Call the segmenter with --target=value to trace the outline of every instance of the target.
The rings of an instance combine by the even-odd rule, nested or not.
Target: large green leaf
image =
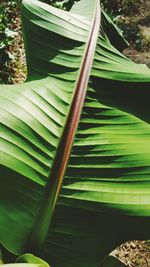
[[[150,92],[150,70],[145,66],[135,64],[120,53],[111,44],[104,31],[99,25],[99,19],[100,13],[98,1],[82,0],[74,5],[71,12],[61,11],[35,0],[23,0],[22,16],[29,74],[27,82],[22,85],[8,86],[1,86],[1,147],[2,176],[0,180],[0,238],[2,245],[15,254],[20,254],[24,251],[28,252],[32,250],[44,258],[55,267],[92,267],[97,265],[111,250],[124,241],[135,238],[148,238],[150,234],[150,176],[149,172],[150,134],[148,107]],[[94,64],[90,73],[94,56]],[[97,36],[100,29],[98,41]],[[86,93],[88,79],[89,83]]]
[[[20,256],[16,259],[15,263],[3,264],[1,264],[1,267],[50,267],[50,265],[46,263],[46,262],[39,258],[31,254],[27,253],[25,254]]]
[[[35,256],[31,254],[27,253],[25,254],[20,256],[16,259],[16,263],[18,264],[22,263],[27,264],[29,265],[26,265],[30,267],[29,264],[32,264],[38,267],[50,267],[49,264],[42,260],[42,259]]]

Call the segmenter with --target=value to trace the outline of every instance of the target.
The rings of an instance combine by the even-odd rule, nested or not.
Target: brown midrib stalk
[[[39,215],[30,238],[30,251],[33,251],[35,253],[40,254],[39,252],[45,240],[48,230],[50,224],[52,219],[58,197],[62,186],[63,180],[68,163],[74,139],[78,125],[80,117],[86,94],[88,82],[90,74],[94,56],[100,24],[100,12],[99,1],[97,0],[95,11],[95,14],[91,31],[89,35],[88,44],[86,48],[81,67],[80,72],[76,86],[74,95],[66,122],[56,154],[52,167],[50,175],[43,198],[42,205],[40,210]]]

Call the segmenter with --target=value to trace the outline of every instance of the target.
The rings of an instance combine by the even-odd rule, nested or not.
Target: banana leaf
[[[112,44],[101,22],[101,12],[98,0],[82,0],[74,4],[69,12],[60,10],[36,0],[23,0],[22,7],[22,21],[28,69],[28,77],[25,83],[20,85],[4,85],[0,87],[1,115],[1,167],[0,190],[0,243],[10,252],[17,255],[30,252],[45,259],[53,267],[95,267],[116,247],[127,240],[136,239],[148,239],[150,235],[150,130],[149,122],[150,78],[150,70],[144,65],[138,65],[125,57]]]
[[[46,262],[39,258],[34,256],[34,255],[27,253],[23,255],[22,255],[17,258],[15,263],[3,264],[1,264],[1,267],[50,267]]]

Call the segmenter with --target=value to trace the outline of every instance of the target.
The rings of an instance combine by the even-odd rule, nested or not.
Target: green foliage
[[[40,2],[43,2],[58,8],[61,9],[65,9],[64,6],[64,5],[66,1],[64,0],[57,1],[55,0],[43,0]]]
[[[12,1],[5,2],[7,1],[2,1],[0,4],[0,73],[1,75],[0,80],[1,84],[6,78],[6,80],[10,78],[7,77],[7,70],[6,72],[9,63],[14,57],[13,53],[11,53],[11,48],[10,50],[11,45],[13,45],[15,37],[16,37],[17,33],[13,30],[12,26],[13,16],[12,14],[15,14],[17,11],[18,6],[19,8],[20,2],[21,1],[10,0]]]
[[[51,5],[57,8],[65,10],[70,10],[74,3],[80,0],[75,1],[77,0],[43,0],[40,2],[43,2]]]
[[[150,177],[149,168],[150,130],[148,113],[150,92],[149,93],[150,71],[146,66],[136,64],[129,60],[116,49],[118,44],[110,39],[118,34],[117,28],[105,16],[107,22],[113,29],[113,34],[106,35],[105,28],[100,28],[99,21],[100,10],[99,1],[83,0],[78,3],[68,12],[56,9],[34,0],[24,0],[22,7],[22,16],[28,64],[28,79],[23,85],[1,86],[0,91],[1,121],[1,170],[2,176],[0,180],[0,240],[5,249],[17,255],[30,251],[42,256],[49,263],[56,267],[89,267],[98,265],[110,251],[123,242],[130,239],[145,239],[150,237]],[[73,149],[68,153],[69,160],[64,166],[65,150],[68,146]],[[78,97],[84,95],[87,88],[83,106],[79,104]],[[75,115],[73,105],[81,112],[80,118]],[[73,145],[70,140],[70,132],[75,130]],[[78,124],[77,130],[74,122]]]
[[[47,263],[43,260],[40,258],[28,253],[25,254],[20,256],[16,259],[16,263],[25,263],[29,264],[25,267],[30,267],[29,263],[30,264],[34,264],[34,267],[50,267],[48,263]],[[16,265],[19,266],[19,264]]]
[[[7,66],[8,62],[11,57],[11,54],[7,51],[8,47],[12,44],[14,36],[14,32],[10,30],[7,26],[9,19],[6,7],[5,6],[2,2],[0,5],[0,60],[1,70],[2,72],[2,68]],[[0,81],[1,83],[1,79]]]
[[[15,262],[16,263],[3,264],[2,262],[1,267],[50,267],[50,265],[46,263],[46,262],[39,258],[31,254],[27,253],[27,254],[22,255],[17,258]]]

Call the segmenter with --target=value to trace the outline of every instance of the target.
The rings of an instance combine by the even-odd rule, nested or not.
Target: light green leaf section
[[[17,258],[16,263],[10,264],[3,264],[0,266],[5,267],[50,267],[50,265],[46,263],[46,262],[39,258],[31,254],[27,253],[28,254],[21,255],[21,256]]]
[[[0,198],[0,239],[2,244],[11,251],[20,254],[24,249],[36,220],[45,186],[46,185],[65,123],[72,98],[81,67],[86,45],[93,22],[91,19],[63,11],[57,9],[36,0],[24,0],[22,6],[22,17],[26,47],[28,67],[29,72],[27,82],[21,85],[9,86],[5,85],[0,87],[1,115],[1,161]],[[95,4],[95,0],[90,6],[90,10],[94,15]]]
[[[31,264],[41,267],[50,267],[48,263],[47,263],[43,260],[41,258],[37,257],[32,254],[28,253],[27,253],[23,255],[22,255],[17,258],[16,263],[24,263]]]
[[[3,264],[0,266],[5,267],[39,267],[43,265],[38,264],[34,264],[20,263],[11,263],[9,264]]]
[[[59,265],[59,260],[62,261],[64,266],[82,266],[89,267],[96,266],[101,258],[120,244],[128,240],[135,239],[146,239],[150,234],[150,124],[149,110],[150,90],[150,70],[145,66],[141,66],[132,62],[125,57],[112,46],[106,36],[100,36],[98,43],[89,86],[73,148],[60,197],[57,206],[53,224],[50,230],[46,245],[46,255]],[[81,258],[79,263],[74,264],[77,253],[80,253]],[[60,259],[55,255],[55,251],[59,251],[59,255]],[[80,252],[76,252],[78,247],[80,247]],[[48,248],[51,248],[49,253]]]
[[[149,82],[150,80],[150,71],[148,67],[146,65],[142,64],[137,64],[133,62],[127,58],[120,52],[114,47],[111,45],[109,40],[106,35],[102,32],[98,42],[97,47],[94,64],[93,65],[93,70],[92,74],[96,77],[99,77],[112,80],[116,80],[128,82]]]
[[[144,239],[150,237],[150,128],[149,124],[150,78],[150,70],[145,66],[135,64],[124,56],[113,47],[102,29],[101,29],[86,97],[62,189],[56,208],[52,224],[49,230],[42,253],[42,257],[55,267],[96,267],[109,252],[124,241],[135,238]],[[94,8],[94,1],[87,0],[76,3],[71,12],[61,11],[34,0],[23,0],[23,22],[29,72],[28,82],[22,85],[8,86],[0,86],[2,116],[1,145],[2,177],[0,181],[0,239],[2,244],[11,251],[18,254],[23,251],[35,222],[44,190],[61,136],[80,69],[91,25],[90,13]]]

